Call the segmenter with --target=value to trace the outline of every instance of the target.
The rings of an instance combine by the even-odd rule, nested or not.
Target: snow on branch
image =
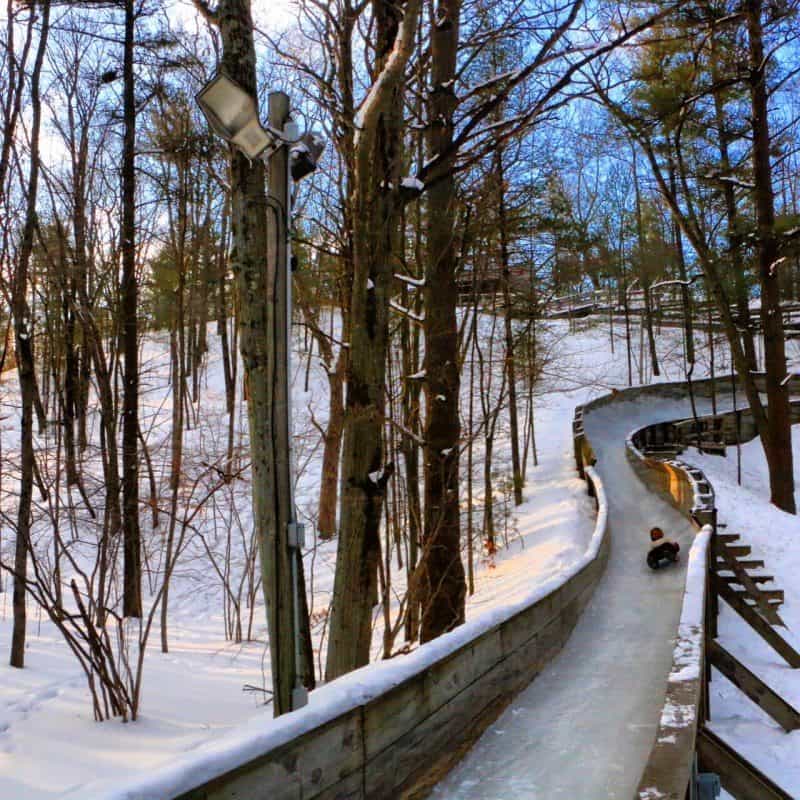
[[[679,279],[662,281],[654,283],[649,287],[651,291],[658,288],[674,285],[689,287],[693,282],[702,277],[699,273],[686,280],[677,280]]]
[[[770,276],[775,276],[776,270],[779,265],[788,259],[784,256],[774,261],[770,264],[768,272]]]
[[[419,315],[410,310],[400,305],[395,301],[391,299],[390,303],[390,307],[397,312],[406,316],[416,322],[420,324],[424,322],[424,315]]]
[[[363,134],[367,133],[370,138],[374,135],[378,118],[384,106],[390,99],[391,93],[398,81],[402,79],[408,62],[414,50],[417,26],[422,0],[409,0],[405,5],[403,17],[398,30],[392,51],[383,68],[373,84],[355,116],[355,137],[354,142],[357,150],[362,143]],[[362,157],[367,157],[368,146],[361,153]]]
[[[425,190],[425,184],[417,178],[412,176],[408,176],[401,179],[401,188],[416,191],[420,193]]]
[[[425,441],[418,435],[390,417],[387,417],[387,419],[393,427],[397,428],[400,432],[416,443],[419,447],[425,447]]]
[[[717,181],[723,183],[727,183],[740,188],[751,190],[755,188],[755,184],[748,182],[746,182],[731,176],[725,176],[712,172],[705,176],[707,180]]]
[[[394,273],[394,277],[399,280],[414,287],[420,288],[425,286],[425,278],[418,279],[405,275],[398,273]]]

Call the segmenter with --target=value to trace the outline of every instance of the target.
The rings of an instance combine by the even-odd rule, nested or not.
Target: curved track
[[[605,485],[608,500],[611,549],[607,570],[562,652],[483,735],[463,761],[436,788],[433,796],[453,800],[601,800],[633,797],[651,748],[662,709],[682,603],[685,578],[685,559],[674,568],[653,573],[645,564],[649,528],[657,524],[680,542],[683,553],[687,554],[694,532],[687,519],[660,497],[649,491],[634,473],[626,457],[625,439],[632,430],[651,423],[692,416],[688,400],[649,399],[638,401],[621,400],[584,414],[585,433],[598,458],[597,468]],[[710,402],[698,398],[697,413],[710,413]]]

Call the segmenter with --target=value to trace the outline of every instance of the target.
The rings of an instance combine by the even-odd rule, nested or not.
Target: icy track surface
[[[618,402],[585,415],[585,432],[595,450],[608,497],[611,547],[607,570],[562,652],[486,731],[467,756],[434,791],[433,797],[455,800],[601,800],[633,797],[652,745],[663,702],[681,608],[685,578],[685,561],[694,532],[685,518],[641,483],[626,458],[625,440],[630,431],[649,423],[691,416],[689,401],[647,399],[641,402]],[[653,572],[645,565],[649,529],[657,524],[680,543],[683,559],[676,567]],[[698,414],[710,413],[710,403],[698,399]]]

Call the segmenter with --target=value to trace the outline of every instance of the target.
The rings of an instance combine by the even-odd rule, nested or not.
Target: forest
[[[203,636],[253,653],[245,691],[278,716],[302,706],[314,688],[376,661],[400,657],[462,626],[482,575],[491,574],[520,535],[516,509],[536,508],[537,469],[558,424],[567,428],[576,395],[666,379],[738,381],[754,420],[768,469],[770,503],[796,514],[790,396],[792,340],[800,334],[800,4],[792,0],[673,0],[665,2],[422,0],[6,0],[0,46],[0,325],[0,591],[3,595],[2,643],[12,668],[26,671],[44,623],[49,645],[78,671],[85,713],[98,722],[148,718],[149,666],[203,619]],[[251,98],[275,145],[253,158],[210,126],[198,98],[222,74]],[[609,349],[620,375],[606,381],[576,342]]]

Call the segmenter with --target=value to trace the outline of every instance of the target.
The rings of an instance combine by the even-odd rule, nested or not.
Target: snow
[[[26,670],[0,669],[0,798],[43,800],[51,798],[162,798],[191,786],[375,696],[543,596],[578,570],[598,547],[598,533],[608,514],[613,538],[610,568],[561,656],[519,698],[433,796],[449,798],[531,798],[543,775],[570,774],[577,747],[585,764],[565,796],[588,798],[620,776],[631,776],[647,756],[660,712],[648,712],[641,696],[661,698],[674,657],[684,573],[665,571],[643,582],[640,534],[651,521],[645,498],[621,478],[629,470],[622,445],[629,430],[653,417],[653,403],[627,404],[623,422],[603,409],[586,414],[586,428],[600,458],[594,476],[606,483],[611,498],[598,517],[572,462],[571,420],[574,406],[626,382],[624,343],[610,356],[607,328],[588,321],[568,336],[566,321],[547,325],[557,356],[547,367],[535,397],[538,467],[528,466],[524,505],[513,511],[506,490],[497,489],[500,552],[480,560],[465,626],[409,654],[374,663],[312,693],[307,708],[277,720],[244,685],[269,686],[269,667],[260,597],[254,610],[254,641],[236,644],[223,638],[223,594],[218,579],[196,552],[178,566],[171,603],[170,654],[159,653],[157,628],[146,656],[142,715],[135,724],[93,723],[84,679],[57,633],[33,608]],[[788,783],[786,764],[797,763],[797,737],[773,728],[718,679],[713,683],[715,720],[724,736],[761,749],[762,766],[788,788],[800,786],[799,773]],[[325,424],[328,381],[323,366],[312,360],[308,392],[303,390],[304,358],[297,358],[294,398],[300,517],[310,522],[322,456],[310,416]],[[145,342],[146,435],[159,462],[169,459],[168,351],[165,336]],[[203,385],[201,424],[187,436],[187,452],[224,450],[224,395],[216,339],[211,337],[212,351]],[[767,514],[775,510],[764,504],[762,549],[781,545],[781,554],[767,554],[767,568],[787,591],[786,618],[797,630],[798,610],[789,593],[800,559],[790,554],[797,520],[775,522]],[[305,557],[317,647],[331,589],[336,543],[313,542]],[[0,383],[5,490],[18,441],[18,400],[12,378]],[[740,645],[752,654],[751,667],[773,671],[788,700],[800,706],[800,686],[792,687],[793,676],[756,642]],[[665,381],[679,379],[680,330],[659,336]],[[235,482],[226,501],[244,534],[250,524],[248,479]],[[495,438],[495,466],[501,476],[508,476],[507,419],[501,414]],[[651,645],[634,653],[631,626],[645,618],[658,621]],[[0,640],[7,646],[10,636],[10,598],[6,590],[0,603]],[[685,544],[692,535],[666,506],[662,522]],[[689,677],[695,652],[681,644],[684,663],[672,678]],[[732,505],[704,460],[725,514]],[[665,403],[656,409],[667,418],[683,414],[681,405]],[[246,417],[237,420],[238,441],[246,448]],[[481,336],[487,341],[491,334],[488,318],[481,318]],[[724,612],[720,622],[727,629],[737,622]],[[484,467],[476,447],[475,479]],[[750,498],[743,501],[742,514],[753,512]],[[569,720],[579,719],[587,725],[577,732]],[[768,745],[753,745],[753,739],[767,735]],[[542,721],[563,721],[555,730]],[[727,462],[709,457],[716,468]],[[376,620],[376,641],[383,628]]]
[[[742,486],[737,486],[737,456],[735,447],[728,448],[726,457],[702,455],[691,449],[683,457],[704,471],[715,488],[720,523],[727,525],[725,532],[742,534],[742,543],[752,545],[752,558],[765,560],[765,567],[757,573],[774,575],[775,581],[766,586],[785,590],[785,601],[779,612],[787,627],[779,633],[797,648],[800,643],[800,597],[796,591],[797,577],[800,572],[800,518],[784,513],[769,503],[769,481],[766,463],[760,443],[756,439],[741,447]],[[710,686],[711,702],[711,728],[791,795],[800,796],[800,731],[787,733],[714,669]],[[800,677],[735,613],[721,601],[718,627],[720,643],[739,660],[795,708],[800,708]],[[796,425],[793,429],[795,487],[800,487],[800,430]],[[800,503],[800,492],[796,492],[796,499]]]
[[[170,653],[159,652],[157,624],[146,654],[141,716],[135,723],[93,722],[83,676],[55,630],[30,604],[31,623],[26,670],[0,667],[0,797],[40,800],[56,797],[160,797],[219,772],[271,744],[291,736],[371,696],[545,595],[577,570],[591,543],[596,512],[570,462],[571,438],[569,421],[578,394],[561,396],[559,391],[583,386],[588,376],[604,379],[593,363],[604,347],[604,332],[590,331],[569,341],[568,350],[592,349],[588,374],[581,355],[567,355],[545,374],[536,399],[540,467],[530,469],[525,505],[512,513],[509,493],[499,487],[496,499],[499,552],[492,557],[477,557],[476,593],[469,601],[466,625],[437,642],[406,655],[378,663],[312,693],[307,709],[275,721],[258,692],[244,692],[243,686],[269,686],[269,665],[260,594],[253,612],[254,640],[237,644],[224,639],[223,588],[202,551],[191,550],[174,575],[170,608]],[[295,358],[295,445],[299,475],[297,490],[301,521],[310,522],[322,463],[317,433],[309,422],[312,414],[322,424],[327,414],[327,379],[323,365],[312,359],[308,392],[303,391],[304,357]],[[171,402],[167,337],[159,335],[145,342],[142,388],[144,429],[157,469],[168,463]],[[196,426],[186,437],[187,460],[214,463],[217,451],[224,451],[226,422],[221,356],[210,326],[211,349]],[[332,586],[336,544],[314,542],[304,556],[317,646]],[[0,386],[3,407],[4,487],[9,488],[14,446],[18,446],[16,381],[8,377]],[[225,490],[231,495],[219,498],[236,536],[244,537],[251,524],[248,475]],[[497,426],[495,465],[501,476],[510,469],[505,414]],[[11,637],[10,598],[6,591],[0,605],[0,640],[7,647]],[[226,544],[212,529],[203,529],[213,553]],[[246,418],[243,409],[237,421],[237,440],[246,448]],[[476,484],[482,470],[480,443],[476,444]],[[555,341],[564,336],[564,324],[553,325]],[[483,317],[482,335],[489,337],[491,324]],[[378,618],[375,637],[379,648],[382,626]],[[4,535],[2,545],[6,549],[14,542]]]
[[[424,182],[415,177],[409,176],[402,178],[401,183],[402,188],[414,190],[418,192],[424,191],[425,187]]]
[[[409,309],[404,307],[392,299],[389,304],[392,309],[401,314],[406,316],[415,321],[420,323],[424,322],[424,315],[415,313]]]
[[[483,82],[472,87],[471,93],[476,93],[484,90],[500,82],[517,80],[521,70],[512,70],[504,73],[491,76]]]
[[[607,484],[612,553],[605,574],[562,652],[518,698],[485,734],[465,759],[439,787],[435,796],[456,800],[487,798],[514,800],[533,797],[632,797],[655,734],[672,656],[671,638],[677,628],[683,585],[683,572],[665,570],[653,577],[643,560],[646,553],[645,533],[655,521],[684,543],[692,535],[687,522],[671,507],[659,508],[656,520],[648,509],[651,499],[628,464],[623,445],[630,415],[648,413],[636,404],[585,412],[585,429],[599,459],[596,468]],[[581,766],[575,770],[575,758],[579,757]]]
[[[680,682],[699,679],[700,675],[702,648],[702,631],[704,623],[705,584],[707,566],[707,550],[712,532],[711,526],[705,526],[695,538],[689,554],[686,577],[686,586],[678,632],[678,636],[673,655],[673,668],[668,682]]]
[[[691,412],[688,400],[647,400],[619,403],[584,412],[584,428],[598,458],[595,469],[605,480],[611,536],[611,555],[605,575],[562,652],[485,732],[467,756],[435,790],[433,796],[450,800],[528,800],[533,797],[626,798],[633,796],[655,737],[664,702],[664,694],[675,657],[675,635],[684,612],[687,625],[698,613],[694,594],[682,611],[686,569],[682,561],[674,569],[654,573],[643,563],[649,542],[645,534],[655,523],[669,531],[686,552],[696,533],[684,516],[649,492],[633,472],[625,452],[625,440],[630,431],[650,422],[688,416]],[[675,678],[687,678],[697,653],[681,646]],[[623,363],[608,363],[604,379],[595,374],[595,383],[622,385]],[[589,371],[603,361],[603,356],[585,343],[579,361]],[[662,381],[679,378],[667,358]],[[667,708],[668,715],[685,719],[684,709]],[[660,344],[668,350],[670,338],[668,333]],[[708,401],[698,401],[701,409]]]
[[[418,287],[425,287],[425,279],[423,278],[417,279],[410,276],[399,273],[394,273],[394,277],[399,280],[411,286]]]

